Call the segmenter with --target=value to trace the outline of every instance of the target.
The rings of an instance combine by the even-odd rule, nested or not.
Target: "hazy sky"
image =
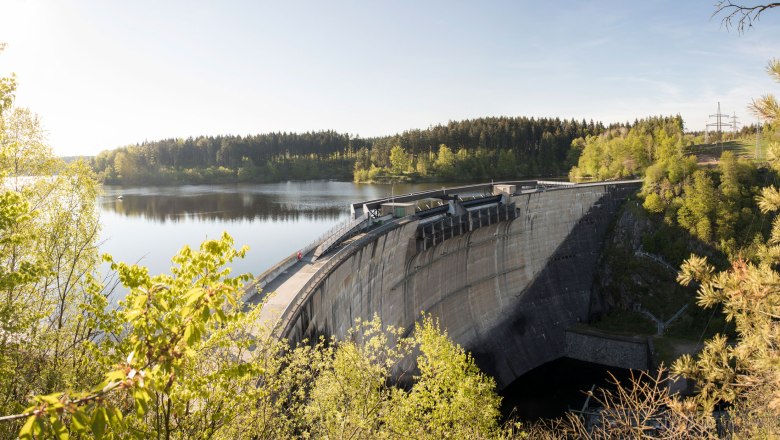
[[[577,1],[274,1],[142,1],[0,0],[0,40],[9,44],[0,57],[0,76],[16,71],[18,82],[17,103],[40,114],[52,148],[60,155],[94,154],[102,150],[159,138],[330,129],[369,137],[480,116],[553,116],[614,122],[661,114],[682,114],[688,130],[702,130],[720,100],[724,114],[736,113],[742,123],[755,121],[745,108],[752,98],[780,89],[764,72],[769,58],[780,57],[780,9],[766,12],[756,27],[743,35],[720,28],[720,19],[711,17],[715,0]]]

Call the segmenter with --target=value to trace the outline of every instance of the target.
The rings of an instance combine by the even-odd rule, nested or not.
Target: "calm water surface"
[[[258,275],[285,257],[304,247],[349,215],[349,205],[355,202],[452,185],[448,184],[357,184],[350,182],[317,181],[262,184],[175,186],[158,187],[154,186],[130,187],[106,186],[99,202],[103,225],[101,251],[109,253],[117,260],[148,266],[151,275],[169,271],[171,259],[184,244],[195,247],[207,239],[217,238],[225,231],[234,237],[236,248],[246,244],[251,248],[245,259],[233,263],[234,273],[247,272]]]

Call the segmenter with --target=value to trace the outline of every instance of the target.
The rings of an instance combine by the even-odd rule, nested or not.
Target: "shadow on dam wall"
[[[486,226],[446,240],[429,249],[418,252],[416,231],[420,222],[410,217],[382,227],[380,233],[371,233],[340,250],[319,282],[300,294],[301,309],[291,318],[285,336],[294,342],[324,334],[343,339],[356,319],[370,319],[377,314],[385,324],[412,330],[422,311],[438,318],[453,340],[472,353],[480,368],[497,379],[498,388],[502,388],[532,369],[566,355],[566,331],[602,311],[602,300],[592,293],[593,277],[603,246],[603,240],[625,199],[639,188],[639,182],[584,185],[512,196],[518,213],[515,219]]]
[[[592,289],[595,271],[604,246],[604,237],[613,224],[617,213],[628,195],[635,191],[622,188],[609,188],[576,223],[573,228],[549,257],[541,272],[537,274],[526,288],[516,293],[518,299],[479,342],[464,347],[471,352],[481,369],[497,379],[499,388],[503,388],[517,378],[539,366],[566,356],[566,330],[580,323],[585,323],[604,312],[604,301]]]

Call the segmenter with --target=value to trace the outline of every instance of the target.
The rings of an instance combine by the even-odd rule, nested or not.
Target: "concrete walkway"
[[[310,263],[314,252],[312,251],[265,286],[261,293],[252,295],[247,302],[251,304],[258,304],[269,296],[260,313],[260,323],[273,328],[284,311],[294,299],[306,283],[315,275],[318,270],[330,260],[330,256],[320,257],[316,262]]]

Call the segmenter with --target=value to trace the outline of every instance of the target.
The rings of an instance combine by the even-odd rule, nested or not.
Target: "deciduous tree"
[[[398,174],[406,172],[411,170],[412,163],[412,159],[410,155],[399,145],[395,145],[390,151],[390,158],[391,168],[394,173]]]

